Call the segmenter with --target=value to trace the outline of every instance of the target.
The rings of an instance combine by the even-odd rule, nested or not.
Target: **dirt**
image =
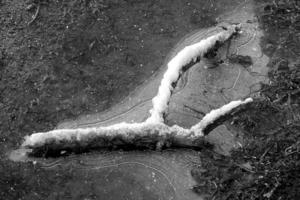
[[[299,199],[300,189],[299,165],[300,117],[299,99],[300,95],[299,90],[300,70],[299,66],[298,49],[294,48],[299,45],[299,3],[296,1],[274,1],[272,2],[264,2],[264,6],[257,9],[258,16],[265,34],[261,43],[264,53],[270,57],[269,70],[270,83],[264,86],[260,92],[259,101],[253,104],[249,105],[246,111],[231,118],[227,123],[231,124],[241,130],[245,133],[244,140],[245,144],[242,148],[232,151],[230,156],[222,156],[211,151],[203,151],[200,157],[206,164],[192,170],[192,176],[196,179],[198,183],[193,189],[207,199]],[[255,1],[259,4],[263,1]]]
[[[9,150],[18,147],[24,136],[33,132],[50,130],[63,120],[74,118],[82,114],[99,112],[116,104],[156,71],[162,64],[165,56],[181,37],[193,30],[212,26],[217,23],[215,17],[222,11],[231,10],[236,0],[230,5],[225,1],[168,1],[116,0],[112,1],[72,0],[49,1],[45,0],[25,1],[0,0],[0,155],[0,199],[56,199],[62,196],[66,199],[99,198],[96,193],[84,197],[81,190],[73,196],[67,190],[63,195],[60,190],[66,182],[75,182],[72,166],[67,170],[46,170],[33,162],[25,163],[16,163],[8,160],[6,154]],[[207,150],[200,157],[207,165],[195,167],[191,174],[198,183],[193,189],[200,194],[206,193],[207,198],[228,199],[299,199],[299,124],[300,118],[299,99],[299,19],[300,5],[298,1],[288,0],[263,1],[257,0],[259,6],[257,13],[260,25],[265,34],[261,44],[263,52],[271,59],[268,66],[271,83],[264,86],[260,94],[261,101],[249,107],[248,111],[227,121],[247,133],[245,139],[245,148],[233,152],[229,158]],[[144,193],[150,200],[158,197],[149,193],[143,188]],[[78,174],[77,179],[84,177],[88,180],[90,175]],[[237,62],[242,62],[237,58],[232,58]],[[119,177],[123,173],[114,172]]]

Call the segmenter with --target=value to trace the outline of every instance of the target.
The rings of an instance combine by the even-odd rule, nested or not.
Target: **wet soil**
[[[198,183],[194,188],[195,191],[202,195],[207,199],[290,199],[292,200],[299,199],[300,189],[299,165],[300,117],[299,97],[300,79],[299,51],[294,47],[299,46],[299,13],[300,9],[298,1],[276,1],[270,2],[260,1],[256,1],[257,5],[264,4],[256,9],[261,28],[265,31],[261,44],[264,53],[270,57],[269,68],[269,73],[270,83],[264,86],[260,92],[259,99],[256,103],[249,105],[246,111],[231,118],[227,123],[236,127],[244,133],[244,147],[231,152],[231,156],[221,156],[212,151],[202,152],[200,158],[207,163],[192,170],[192,176],[196,178]]]

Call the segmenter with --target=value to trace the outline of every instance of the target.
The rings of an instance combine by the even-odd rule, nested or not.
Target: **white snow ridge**
[[[203,56],[218,43],[223,43],[230,38],[233,34],[237,32],[237,26],[233,25],[227,29],[182,49],[167,65],[167,69],[159,86],[157,95],[152,99],[153,107],[150,111],[151,115],[145,122],[139,123],[121,123],[110,126],[104,127],[69,129],[59,129],[46,132],[36,133],[26,136],[21,148],[37,149],[45,147],[56,149],[84,148],[92,148],[99,147],[107,148],[119,146],[124,146],[128,145],[140,148],[144,147],[155,148],[160,148],[163,146],[189,146],[198,145],[194,142],[198,140],[203,136],[203,130],[210,124],[222,116],[230,112],[238,106],[254,101],[250,98],[243,100],[233,101],[209,113],[197,124],[188,129],[182,128],[176,125],[171,127],[164,124],[164,115],[168,107],[170,98],[174,89],[173,86],[178,80],[182,72],[182,68],[191,62],[195,62]]]

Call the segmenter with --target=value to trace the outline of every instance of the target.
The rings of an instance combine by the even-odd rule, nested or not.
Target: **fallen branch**
[[[37,18],[38,15],[40,11],[40,4],[38,4],[37,7],[35,14],[33,15],[31,21],[28,22],[28,25],[32,24]]]
[[[151,111],[151,115],[145,122],[129,124],[130,123],[121,123],[106,127],[97,127],[81,129],[58,129],[47,132],[37,133],[25,137],[22,148],[33,149],[32,154],[37,155],[41,152],[50,153],[62,151],[84,151],[88,149],[159,149],[171,147],[177,147],[200,148],[204,143],[203,137],[205,128],[223,116],[229,113],[235,108],[239,106],[254,101],[250,98],[243,100],[233,101],[209,113],[197,124],[189,129],[185,129],[176,125],[171,127],[165,125],[163,117],[168,106],[168,103],[172,92],[184,67],[192,62],[196,62],[208,52],[212,49],[229,39],[232,35],[238,31],[237,26],[233,25],[226,29],[195,44],[186,47],[175,56],[168,64],[168,68],[161,82],[157,96],[153,98],[153,108]]]
[[[218,33],[202,40],[200,42],[187,46],[180,51],[177,55],[168,62],[167,66],[167,70],[164,75],[160,85],[158,89],[158,94],[152,99],[153,107],[150,111],[151,115],[146,121],[149,122],[159,122],[163,123],[164,119],[163,117],[168,106],[169,101],[173,90],[176,85],[181,73],[183,68],[187,65],[194,64],[200,61],[201,58],[205,57],[206,54],[210,52],[210,50],[214,50],[229,39],[236,33],[239,31],[239,26],[233,25],[227,27]]]
[[[30,136],[26,137],[22,147],[33,149],[32,154],[37,155],[42,153],[50,155],[54,155],[61,151],[70,151],[74,152],[79,151],[84,152],[95,149],[123,149],[127,150],[132,149],[146,149],[159,150],[163,148],[176,147],[200,148],[203,141],[202,137],[196,138],[191,135],[193,135],[190,130],[175,126],[170,127],[164,124],[156,124],[144,123],[132,124],[123,123],[107,127],[92,128],[80,129],[63,129],[55,130],[44,133],[37,133]]]
[[[78,151],[83,152],[94,149],[152,149],[159,150],[163,148],[177,147],[191,148],[193,149],[202,148],[205,144],[203,137],[204,136],[203,131],[207,126],[213,123],[221,117],[229,113],[238,106],[252,102],[251,97],[243,101],[234,101],[208,113],[201,121],[190,129],[185,129],[176,125],[171,127],[168,126],[162,123],[153,123],[147,122],[130,124],[126,123],[121,123],[106,127],[101,127],[74,129],[59,129],[46,132],[36,133],[25,137],[25,140],[22,145],[22,148],[33,149],[32,155],[57,154],[54,152],[67,151]],[[42,154],[39,152],[45,152]]]

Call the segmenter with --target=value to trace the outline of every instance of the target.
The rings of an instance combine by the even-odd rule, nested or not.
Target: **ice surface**
[[[168,68],[164,75],[158,90],[158,94],[152,99],[153,107],[150,111],[151,115],[145,122],[139,123],[120,123],[105,127],[80,128],[76,129],[59,129],[46,132],[36,133],[25,137],[25,140],[22,145],[24,147],[34,148],[41,147],[45,145],[55,144],[59,148],[65,148],[67,143],[77,146],[81,143],[86,146],[96,140],[104,147],[110,147],[110,145],[126,145],[126,143],[132,143],[132,141],[142,141],[142,144],[151,143],[156,143],[160,146],[166,143],[178,145],[184,144],[185,145],[189,145],[199,138],[203,136],[202,130],[208,125],[212,123],[220,117],[228,113],[239,105],[251,102],[251,97],[245,100],[233,101],[225,105],[218,109],[214,110],[209,113],[196,125],[189,129],[185,129],[175,125],[171,127],[164,124],[164,117],[173,89],[173,84],[177,82],[182,72],[182,68],[188,64],[199,59],[212,48],[216,45],[217,42],[222,43],[229,39],[237,30],[236,26],[232,25],[229,29],[225,30],[184,48],[167,64]],[[118,138],[117,143],[119,144],[114,144],[114,138]]]

